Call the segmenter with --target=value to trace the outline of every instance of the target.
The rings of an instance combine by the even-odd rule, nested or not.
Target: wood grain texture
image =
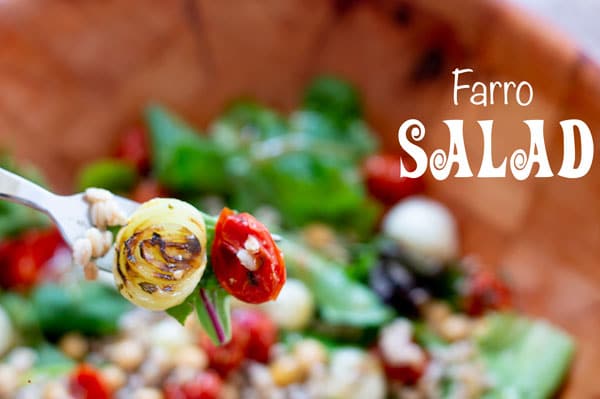
[[[494,155],[500,158],[529,143],[523,119],[541,118],[546,120],[546,139],[556,168],[562,154],[562,141],[557,121],[570,118],[584,119],[592,129],[596,143],[600,146],[600,71],[572,45],[530,17],[491,0],[329,0],[251,0],[244,2],[225,0],[117,1],[24,0],[0,3],[0,145],[41,166],[59,190],[68,191],[75,171],[86,161],[108,155],[120,130],[138,120],[144,105],[155,100],[169,106],[202,127],[227,103],[238,96],[252,96],[287,111],[297,103],[299,90],[314,74],[337,73],[358,84],[364,96],[368,120],[376,127],[387,150],[397,150],[396,131],[401,122],[415,116],[427,125],[427,149],[448,146],[443,119],[464,119],[474,167],[480,162],[481,139],[476,120],[494,119]],[[485,262],[503,269],[512,277],[521,309],[550,319],[575,335],[579,348],[574,370],[562,396],[566,398],[592,398],[600,395],[595,373],[600,367],[600,266],[600,172],[596,162],[592,172],[581,180],[569,181],[559,178],[526,181],[465,179],[431,183],[431,194],[450,204],[462,224],[464,252],[478,254]],[[452,105],[452,69],[457,66],[475,68],[477,80],[528,80],[535,88],[535,99],[531,107],[497,105],[485,108],[469,105],[463,98],[459,107]]]

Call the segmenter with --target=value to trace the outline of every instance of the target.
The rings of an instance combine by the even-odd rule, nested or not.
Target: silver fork
[[[85,201],[83,193],[66,196],[57,195],[28,180],[6,170],[0,167],[0,199],[5,199],[12,202],[22,204],[47,214],[53,220],[67,244],[71,247],[77,239],[83,237],[86,231],[92,227],[89,214],[89,204]],[[127,217],[138,208],[140,204],[125,198],[116,195],[113,197]],[[106,256],[97,262],[99,267],[104,270],[112,270],[113,254],[111,250]]]

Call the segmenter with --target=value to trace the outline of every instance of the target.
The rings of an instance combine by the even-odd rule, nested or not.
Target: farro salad
[[[85,399],[260,399],[513,398],[540,399],[554,396],[568,370],[575,349],[571,337],[546,322],[519,315],[513,307],[509,285],[493,271],[462,255],[456,219],[444,205],[426,196],[423,180],[399,178],[400,155],[384,154],[362,116],[360,98],[352,85],[332,77],[319,77],[306,88],[300,107],[288,116],[248,99],[232,103],[202,134],[159,104],[146,108],[144,122],[123,133],[111,158],[95,161],[81,170],[76,189],[102,188],[145,204],[130,218],[96,236],[106,244],[80,243],[75,254],[76,263],[57,230],[42,216],[15,204],[0,201],[0,398]],[[88,267],[92,254],[107,248],[106,239],[116,236],[116,260],[112,275]],[[3,155],[0,165],[37,181],[43,181],[35,171]],[[104,191],[89,191],[102,200]]]

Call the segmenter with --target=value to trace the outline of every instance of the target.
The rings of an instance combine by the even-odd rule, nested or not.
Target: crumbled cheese
[[[256,260],[255,257],[247,250],[245,249],[241,249],[237,251],[236,256],[242,265],[247,269],[251,271],[255,271],[258,269]]]
[[[248,235],[248,236],[244,243],[244,248],[238,250],[236,254],[237,258],[245,268],[251,271],[256,271],[259,266],[256,260],[255,255],[259,253],[260,249],[260,243],[258,239],[253,235]]]
[[[244,247],[248,252],[252,254],[256,254],[259,252],[260,248],[260,243],[257,238],[253,235],[249,235],[244,243]]]

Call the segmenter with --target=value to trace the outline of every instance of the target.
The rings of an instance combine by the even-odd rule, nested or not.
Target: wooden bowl
[[[555,172],[562,158],[562,137],[558,121],[577,117],[588,123],[597,142],[600,129],[600,74],[597,67],[570,43],[551,30],[540,26],[532,17],[491,0],[367,0],[159,1],[107,1],[25,0],[0,3],[0,145],[41,166],[59,190],[68,191],[74,171],[84,162],[108,154],[119,131],[137,120],[144,105],[153,100],[167,104],[201,127],[233,98],[247,94],[285,110],[293,109],[302,86],[314,75],[325,72],[339,74],[356,83],[363,92],[368,118],[380,133],[387,150],[398,151],[396,132],[403,120],[418,117],[427,127],[426,149],[448,146],[448,134],[443,119],[464,119],[468,151],[476,171],[480,161],[482,141],[476,120],[494,119],[494,154],[497,160],[520,147],[528,148],[529,138],[523,119],[545,119],[546,141]],[[464,250],[505,271],[513,281],[520,308],[530,314],[546,317],[572,333],[578,341],[578,355],[563,396],[569,398],[588,398],[600,395],[595,373],[600,367],[600,266],[600,173],[596,165],[584,179],[568,180],[558,177],[543,179],[451,179],[430,184],[430,193],[448,203],[458,215],[464,232]],[[534,88],[533,104],[523,108],[514,102],[485,107],[470,105],[464,96],[458,106],[452,104],[453,83],[451,69],[473,67],[472,81],[528,81]]]

